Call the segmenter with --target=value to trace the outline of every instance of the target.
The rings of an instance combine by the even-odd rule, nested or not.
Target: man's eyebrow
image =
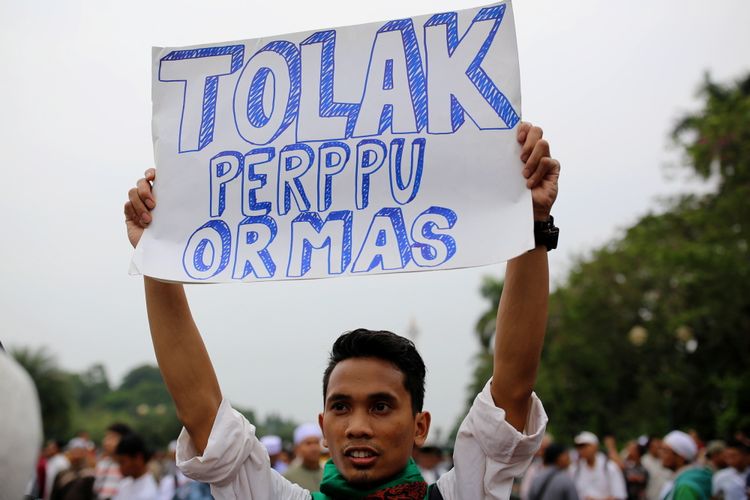
[[[381,401],[383,400],[389,402],[393,402],[397,401],[397,397],[393,394],[389,392],[379,392],[368,395],[368,400],[376,400]]]
[[[377,393],[367,394],[367,401],[386,401],[390,403],[396,402],[398,398],[393,394],[389,392],[375,392]],[[350,395],[345,393],[332,393],[327,396],[326,400],[326,404],[333,402],[351,401],[354,398]]]
[[[352,399],[351,395],[350,395],[343,393],[332,393],[328,395],[326,399],[326,403],[334,401],[338,402],[341,401],[348,401]]]

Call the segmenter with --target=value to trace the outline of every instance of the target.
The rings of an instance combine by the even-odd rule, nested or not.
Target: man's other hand
[[[139,242],[145,228],[151,223],[152,219],[151,211],[155,208],[156,204],[152,189],[152,183],[156,177],[156,169],[150,168],[145,171],[145,177],[138,180],[135,187],[129,190],[128,195],[129,201],[125,203],[124,210],[127,233],[131,245],[135,248]]]
[[[521,159],[524,163],[523,173],[527,187],[531,190],[535,220],[544,221],[548,220],[552,206],[556,199],[558,192],[558,180],[560,172],[560,163],[556,160],[551,158],[549,143],[543,137],[542,129],[526,122],[522,122],[517,131],[517,140],[522,146]]]

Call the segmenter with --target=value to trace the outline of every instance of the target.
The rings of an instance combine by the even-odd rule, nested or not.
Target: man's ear
[[[328,448],[328,445],[327,440],[325,436],[325,432],[323,424],[323,419],[324,415],[323,413],[319,413],[318,418],[319,427],[320,427],[322,435],[323,435],[322,444],[325,448]]]
[[[426,441],[428,435],[431,422],[431,416],[429,412],[425,411],[424,412],[420,412],[415,415],[415,431],[414,444],[418,447],[422,447]]]

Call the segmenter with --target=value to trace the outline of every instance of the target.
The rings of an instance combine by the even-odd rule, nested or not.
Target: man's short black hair
[[[153,454],[151,452],[147,447],[143,439],[138,435],[134,433],[130,433],[123,436],[116,447],[115,455],[119,455],[131,457],[136,457],[139,455],[143,455],[144,462],[148,462]]]
[[[120,436],[124,436],[133,432],[131,428],[126,424],[118,422],[109,425],[106,429],[106,431],[113,432],[120,435]]]
[[[426,369],[423,361],[412,341],[388,331],[375,331],[361,328],[343,334],[334,342],[329,359],[329,363],[324,373],[323,382],[323,395],[325,400],[330,376],[334,368],[339,362],[352,358],[364,358],[368,357],[380,359],[391,363],[404,374],[404,386],[411,396],[412,409],[415,414],[422,411],[424,399],[425,386],[424,385]]]
[[[432,455],[436,457],[442,458],[443,452],[441,448],[437,446],[424,446],[417,449],[420,454]]]
[[[543,456],[543,465],[551,465],[555,464],[557,460],[561,455],[567,451],[567,449],[564,445],[557,443],[551,443],[545,450]]]

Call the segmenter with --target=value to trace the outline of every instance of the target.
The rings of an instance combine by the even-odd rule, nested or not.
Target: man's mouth
[[[371,467],[376,461],[378,457],[378,453],[372,448],[358,447],[352,447],[345,450],[344,455],[354,467],[361,468]]]

